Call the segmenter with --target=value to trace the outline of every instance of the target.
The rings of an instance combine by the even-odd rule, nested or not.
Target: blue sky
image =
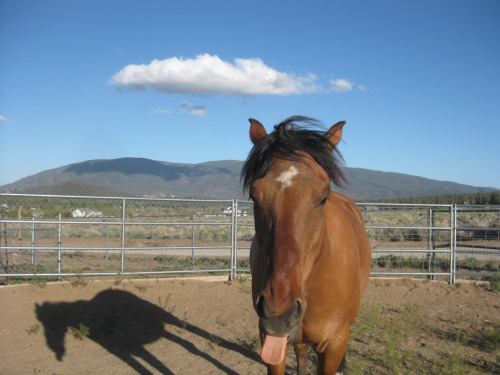
[[[500,188],[500,1],[494,1],[202,1],[55,1],[1,0],[0,5],[0,186],[45,170],[87,160],[126,157],[142,157],[160,161],[194,163],[229,159],[244,160],[250,149],[248,117],[257,118],[270,131],[273,125],[294,114],[315,117],[327,126],[341,120],[347,121],[340,149],[348,166],[403,173],[472,185]]]

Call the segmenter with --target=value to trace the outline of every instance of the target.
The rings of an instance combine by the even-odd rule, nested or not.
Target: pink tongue
[[[286,352],[287,337],[281,337],[266,335],[262,348],[261,353],[261,357],[263,361],[267,363],[272,365],[276,365],[280,364],[283,360]]]

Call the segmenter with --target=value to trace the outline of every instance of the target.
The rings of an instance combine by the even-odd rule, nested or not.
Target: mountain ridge
[[[235,198],[244,198],[240,180],[240,173],[243,161],[231,160],[209,161],[197,164],[173,163],[142,158],[127,157],[115,159],[98,159],[85,161],[47,170],[21,179],[10,184],[0,186],[0,191],[10,191],[35,193],[38,189],[47,191],[48,186],[71,182],[73,183],[64,187],[75,192],[78,188],[77,180],[90,190],[97,191],[86,184],[98,185],[131,196],[172,197]],[[348,184],[345,188],[331,187],[355,200],[400,198],[404,197],[485,192],[496,190],[496,188],[471,186],[448,181],[442,181],[393,172],[385,172],[359,168],[345,168]]]

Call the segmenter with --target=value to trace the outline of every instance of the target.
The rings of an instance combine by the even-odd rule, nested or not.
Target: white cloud
[[[148,88],[171,94],[216,94],[249,96],[260,95],[285,95],[311,93],[325,91],[322,87],[316,83],[316,76],[310,73],[303,76],[280,72],[264,64],[262,60],[256,58],[248,59],[237,58],[232,62],[223,61],[216,55],[202,54],[193,59],[186,59],[174,57],[163,60],[153,60],[150,64],[130,65],[123,68],[110,79],[110,84],[122,88],[127,88],[133,90],[144,90]]]
[[[207,107],[203,105],[196,105],[185,102],[182,103],[181,109],[183,112],[188,113],[195,116],[202,116],[208,111],[208,107]]]
[[[1,115],[0,116],[0,121],[6,122],[10,122],[11,120]]]
[[[342,92],[351,91],[353,87],[353,83],[348,81],[345,79],[338,79],[334,80],[330,80],[330,83],[334,92]]]
[[[159,108],[158,108],[154,110],[154,112],[163,114],[167,114],[168,115],[172,113],[171,111],[165,109]]]

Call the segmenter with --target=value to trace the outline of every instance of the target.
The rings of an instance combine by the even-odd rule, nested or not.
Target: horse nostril
[[[256,305],[256,311],[259,317],[262,317],[264,313],[264,306],[263,308],[264,300],[265,300],[263,295],[262,294],[257,298]]]
[[[297,307],[297,313],[300,318],[302,317],[305,312],[305,304],[301,299],[297,299],[296,301]]]

